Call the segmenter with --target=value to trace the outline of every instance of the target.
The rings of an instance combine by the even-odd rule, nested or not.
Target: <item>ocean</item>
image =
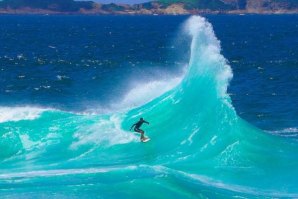
[[[195,16],[81,16],[1,15],[0,23],[0,198],[185,198],[298,198],[298,47],[298,15],[217,15]],[[141,143],[139,134],[130,131],[130,127],[142,117],[151,123],[141,127],[151,139],[148,143]]]

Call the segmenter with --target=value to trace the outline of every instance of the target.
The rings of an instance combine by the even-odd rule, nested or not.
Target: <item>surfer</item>
[[[144,135],[145,132],[141,129],[139,128],[141,127],[143,123],[145,123],[149,125],[149,122],[145,121],[143,118],[139,118],[141,119],[136,123],[131,126],[130,130],[132,130],[133,126],[134,127],[134,131],[140,133],[141,133],[141,141],[145,141],[146,140],[150,138],[146,138]]]

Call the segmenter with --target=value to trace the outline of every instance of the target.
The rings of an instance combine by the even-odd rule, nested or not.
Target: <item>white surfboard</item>
[[[141,141],[141,142],[145,143],[151,140],[149,139],[151,138],[147,137],[145,139]]]

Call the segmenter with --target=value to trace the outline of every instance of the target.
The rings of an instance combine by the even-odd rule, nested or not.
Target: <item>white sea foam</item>
[[[198,128],[197,126],[196,128],[192,130],[192,132],[189,137],[185,140],[180,143],[183,145],[187,142],[188,142],[190,146],[193,142],[193,138],[200,130],[199,126]]]
[[[121,125],[122,118],[121,117],[116,115],[113,115],[107,119],[101,119],[98,123],[87,128],[83,128],[77,131],[73,136],[75,141],[74,141],[70,147],[70,148],[74,150],[83,145],[89,144],[93,144],[103,146],[101,147],[128,143],[138,141],[139,138],[135,135],[126,131],[122,130]]]
[[[298,128],[287,128],[280,130],[272,131],[270,132],[279,133],[298,133]]]
[[[118,168],[117,167],[111,168],[99,168],[71,169],[50,170],[40,170],[36,171],[20,172],[14,173],[0,174],[0,179],[20,178],[25,178],[44,177],[61,176],[68,175],[87,174],[103,173],[110,172],[121,169],[121,170],[125,169],[129,170],[133,170],[137,168],[136,166],[128,166],[123,168],[124,167]]]
[[[47,109],[36,108],[30,107],[0,107],[0,123],[2,123],[12,121],[29,120],[33,120],[39,117],[43,112],[47,110]]]
[[[273,134],[274,134],[286,137],[290,137],[297,138],[298,136],[298,128],[293,127],[291,128],[287,128],[279,130],[267,131],[266,132]]]
[[[219,97],[226,97],[227,89],[229,82],[233,75],[231,68],[227,63],[227,61],[221,53],[221,49],[220,42],[216,37],[211,24],[204,18],[199,16],[193,16],[188,19],[184,27],[184,31],[189,34],[192,38],[191,49],[190,68],[187,76],[198,76],[201,74],[209,73],[216,78],[217,92]]]
[[[172,78],[160,80],[155,80],[144,83],[138,83],[130,90],[128,92],[119,103],[113,104],[112,107],[115,110],[131,109],[131,108],[139,106],[149,102],[159,96],[160,96],[170,90],[176,86],[180,83],[182,78],[180,77],[172,77]]]

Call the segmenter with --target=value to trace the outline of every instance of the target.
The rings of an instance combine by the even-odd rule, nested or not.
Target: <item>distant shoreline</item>
[[[0,10],[0,14],[1,16],[6,15],[50,15],[48,16],[55,15],[69,15],[94,16],[179,16],[200,15],[204,15],[208,14],[215,15],[297,15],[298,11],[273,12],[240,12],[235,11],[227,12],[211,11],[205,12],[205,11],[189,13],[181,13],[177,14],[169,13],[163,13],[159,14],[153,13],[122,13],[107,13],[85,12],[66,12],[44,11],[36,11],[36,10],[28,12],[28,10],[24,11],[25,10],[21,10],[9,11],[10,12]]]
[[[149,15],[189,15],[212,14],[225,14],[229,15],[234,14],[238,15],[255,14],[265,15],[270,14],[298,14],[298,3],[292,6],[281,4],[272,4],[265,6],[267,4],[260,4],[255,3],[242,7],[226,3],[224,7],[219,5],[216,7],[202,3],[201,7],[186,3],[161,3],[164,1],[152,1],[147,3],[130,5],[126,4],[102,4],[91,1],[76,1],[72,0],[68,1],[58,0],[53,0],[50,2],[45,2],[42,0],[37,0],[30,2],[19,0],[4,0],[0,2],[0,14],[2,15],[6,14],[13,15],[19,14],[28,15],[86,15]],[[225,0],[225,2],[231,2],[229,1]]]

